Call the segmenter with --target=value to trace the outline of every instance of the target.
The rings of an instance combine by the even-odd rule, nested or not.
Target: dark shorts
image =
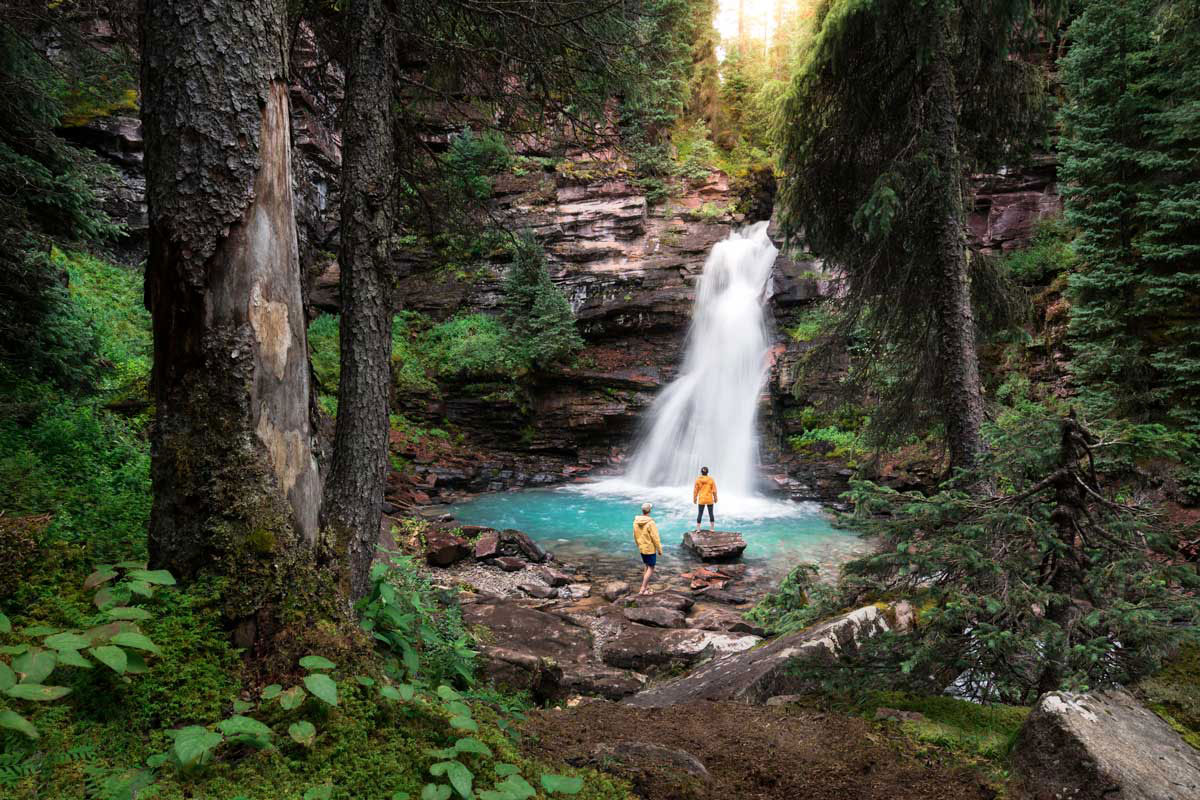
[[[641,554],[641,557],[645,565],[651,567],[655,567],[656,563],[657,554]]]

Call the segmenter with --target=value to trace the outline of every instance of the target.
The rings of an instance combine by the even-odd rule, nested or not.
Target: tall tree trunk
[[[333,461],[325,493],[325,523],[340,551],[349,553],[349,590],[357,598],[368,591],[368,575],[380,533],[382,506],[388,463],[390,360],[393,307],[389,266],[395,203],[394,191],[395,149],[392,126],[392,58],[394,43],[393,23],[387,17],[385,0],[353,0],[350,5],[351,45],[343,125],[344,147],[341,220],[340,283],[341,304],[339,402]]]
[[[298,573],[310,563],[317,535],[321,492],[309,412],[310,381],[290,172],[289,96],[286,75],[286,0],[146,0],[143,24],[143,96],[150,231],[145,299],[153,320],[155,419],[152,444],[153,505],[148,539],[151,562],[185,579],[204,574],[226,578],[225,613],[243,647],[261,642],[279,605],[294,592]]]
[[[941,278],[934,293],[943,376],[943,414],[952,469],[972,467],[983,448],[980,431],[983,418],[983,405],[975,338],[976,330],[970,296],[968,251],[964,228],[965,218],[962,181],[963,167],[958,147],[957,107],[955,81],[948,53],[948,21],[943,16],[936,33],[931,91],[933,131],[938,168],[944,193],[940,199],[941,215],[937,230]]]

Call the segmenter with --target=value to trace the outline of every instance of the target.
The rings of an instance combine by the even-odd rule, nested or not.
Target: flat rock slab
[[[635,606],[641,608],[665,608],[678,611],[685,612],[694,605],[694,600],[684,595],[674,592],[656,592],[650,594],[627,597],[624,601],[625,606]]]
[[[1042,696],[1022,727],[1013,755],[1014,774],[1025,798],[1032,800],[1067,798],[1074,800],[1194,800],[1200,797],[1200,752],[1186,743],[1178,733],[1124,690],[1084,694],[1053,692]]]
[[[741,534],[737,532],[725,531],[703,531],[689,531],[683,535],[682,545],[705,561],[718,561],[735,559],[741,556],[747,545]]]
[[[830,659],[839,651],[853,652],[861,640],[890,629],[884,610],[872,605],[853,611],[807,629],[779,637],[762,647],[718,657],[683,676],[657,685],[627,699],[625,703],[646,708],[665,707],[702,700],[732,700],[759,704],[776,695],[800,693],[811,689],[802,677],[792,674],[791,664],[794,659]],[[606,662],[615,665],[614,661],[606,657]]]
[[[600,656],[606,665],[641,672],[672,669],[693,664],[707,657],[749,650],[761,641],[758,637],[689,629],[666,629],[637,624],[630,624],[600,647]]]
[[[650,626],[664,628],[683,628],[685,624],[685,617],[682,611],[666,607],[638,607],[625,608],[622,614],[631,621]]]

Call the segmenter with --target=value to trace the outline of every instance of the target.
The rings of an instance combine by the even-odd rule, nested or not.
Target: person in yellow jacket
[[[714,529],[715,523],[713,506],[717,503],[717,487],[714,479],[710,477],[708,467],[701,467],[701,475],[695,480],[693,495],[693,503],[698,505],[697,521],[695,530],[699,532],[705,508],[707,507],[710,521],[710,530]]]
[[[645,566],[642,583],[638,595],[648,594],[649,581],[655,570],[657,556],[662,554],[661,542],[655,521],[650,515],[653,505],[647,502],[642,505],[642,514],[634,518],[633,535]]]

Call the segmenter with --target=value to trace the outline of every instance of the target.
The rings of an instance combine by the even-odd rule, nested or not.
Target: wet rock
[[[1055,800],[1060,797],[1075,800],[1192,800],[1200,796],[1200,752],[1188,745],[1167,723],[1145,708],[1127,691],[1113,691],[1084,694],[1053,692],[1042,696],[1022,727],[1013,753],[1012,764],[1017,784],[1029,800]]]
[[[747,545],[740,533],[727,531],[689,531],[683,536],[682,545],[705,561],[731,560],[740,557]]]
[[[558,596],[564,599],[577,600],[590,596],[591,590],[591,585],[584,583],[577,583],[573,584],[569,584],[558,589]]]
[[[682,611],[665,607],[644,607],[639,606],[624,608],[623,615],[629,620],[638,623],[655,627],[666,628],[681,628],[685,626],[685,617]]]
[[[479,560],[484,560],[494,558],[499,555],[499,533],[493,530],[488,530],[481,533],[475,545],[474,552],[474,557]]]
[[[651,607],[671,609],[676,611],[685,612],[694,605],[694,601],[690,598],[674,592],[655,592],[651,594],[627,598],[626,605],[647,608]]]
[[[663,707],[705,699],[723,699],[762,704],[769,697],[784,694],[805,692],[812,688],[802,676],[793,674],[792,664],[795,659],[830,660],[839,651],[854,652],[860,641],[890,629],[884,610],[872,605],[842,615],[804,630],[782,636],[759,648],[718,657],[683,676],[643,691],[626,701],[633,705],[644,707]],[[757,643],[757,637],[744,637]]]
[[[613,581],[605,584],[602,589],[601,593],[604,598],[610,602],[614,602],[631,591],[628,583],[621,581]]]
[[[501,568],[504,572],[514,572],[519,571],[525,568],[526,562],[519,558],[507,556],[501,556],[493,560],[493,563]]]
[[[731,605],[742,605],[750,602],[750,598],[738,592],[723,589],[713,588],[708,588],[697,593],[698,597],[704,600]]]
[[[564,586],[571,582],[571,577],[565,573],[547,566],[542,566],[535,569],[534,573],[548,584],[549,586],[556,587]]]
[[[557,592],[552,588],[543,584],[526,582],[517,585],[521,591],[530,596],[539,599],[549,599],[557,596]]]
[[[764,629],[746,620],[738,613],[728,609],[714,607],[702,610],[692,617],[688,623],[690,627],[706,630],[721,631],[735,633],[742,633],[761,637],[766,635]]]
[[[667,669],[690,665],[712,655],[742,651],[754,647],[761,639],[751,636],[739,636],[692,629],[665,629],[631,624],[599,648],[601,657],[607,665],[644,672],[653,669]]]
[[[504,556],[520,557],[535,563],[542,563],[548,558],[545,551],[525,533],[511,528],[500,532],[500,551]]]
[[[440,567],[447,567],[467,557],[471,551],[468,542],[464,539],[444,529],[431,529],[426,534],[425,558],[430,565]]]

